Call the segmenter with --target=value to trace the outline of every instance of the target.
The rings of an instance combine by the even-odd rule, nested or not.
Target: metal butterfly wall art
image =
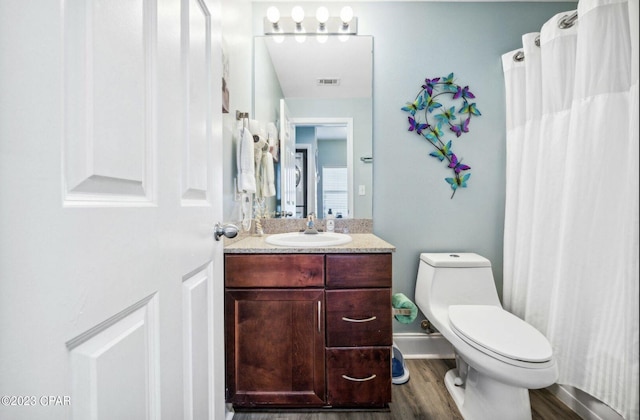
[[[454,73],[450,73],[447,77],[426,78],[413,102],[408,102],[400,109],[411,114],[408,118],[409,126],[408,131],[413,132],[425,138],[436,150],[432,151],[429,155],[447,164],[447,167],[453,171],[453,176],[444,178],[452,190],[451,199],[459,188],[466,188],[471,174],[469,165],[463,164],[461,159],[452,151],[452,140],[445,140],[445,133],[454,133],[457,139],[469,132],[469,125],[472,118],[482,115],[474,102],[470,102],[476,96],[469,90],[469,86],[461,86],[455,82]]]

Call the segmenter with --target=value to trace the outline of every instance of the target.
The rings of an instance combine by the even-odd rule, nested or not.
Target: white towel
[[[237,185],[238,191],[248,193],[256,193],[255,165],[254,160],[254,146],[253,137],[250,131],[246,128],[240,128],[237,147],[237,168],[238,172],[237,181]]]
[[[275,124],[272,122],[268,122],[266,128],[266,133],[268,141],[270,148],[273,148],[277,143],[278,135],[278,131]]]
[[[265,150],[268,150],[268,145],[266,137],[266,133],[257,120],[251,120],[249,127],[253,135],[254,159],[256,186],[256,198],[260,199],[264,197],[265,190],[263,187],[265,184],[265,169],[263,163],[263,154]]]
[[[275,196],[276,193],[274,181],[274,162],[272,154],[268,151],[263,154],[263,167],[265,167],[265,177],[264,175],[265,185],[263,191],[264,197],[270,197]]]

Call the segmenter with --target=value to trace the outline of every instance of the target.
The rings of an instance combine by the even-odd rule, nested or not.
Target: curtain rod
[[[562,29],[567,29],[572,27],[575,23],[578,17],[578,12],[576,11],[570,15],[566,15],[561,18],[558,23],[558,27]],[[523,61],[525,57],[524,52],[520,50],[514,54],[513,59],[514,61],[519,62]],[[540,36],[538,35],[535,39],[535,45],[539,47],[540,45]]]

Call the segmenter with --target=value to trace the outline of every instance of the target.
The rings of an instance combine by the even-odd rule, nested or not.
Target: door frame
[[[353,118],[347,117],[292,117],[289,121],[291,126],[291,130],[295,133],[296,126],[346,126],[347,136],[346,142],[347,152],[348,193],[348,204],[350,212],[347,218],[353,218],[355,214],[354,203],[354,183],[353,140]],[[297,148],[299,145],[295,144]]]

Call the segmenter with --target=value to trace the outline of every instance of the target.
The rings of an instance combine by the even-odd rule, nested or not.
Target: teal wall
[[[394,291],[413,297],[420,252],[459,251],[476,252],[492,260],[496,283],[500,294],[502,289],[502,265],[505,188],[505,119],[504,82],[500,55],[520,47],[522,34],[538,31],[544,22],[558,12],[576,9],[576,2],[480,2],[364,2],[327,4],[333,15],[342,5],[351,4],[358,19],[359,34],[374,36],[373,139],[373,217],[374,233],[397,247],[393,260]],[[483,116],[472,120],[469,133],[457,140],[456,148],[473,170],[468,188],[458,191],[453,199],[444,178],[450,176],[446,166],[428,155],[432,150],[425,140],[407,131],[407,114],[399,109],[407,102],[414,99],[424,79],[444,76],[453,71],[459,83],[470,86]],[[421,332],[418,321],[407,325],[394,323],[394,332]],[[261,11],[269,3],[254,3],[254,19],[264,15]],[[278,3],[285,16],[295,3]],[[308,15],[321,3],[303,3]]]
[[[496,283],[501,296],[505,181],[505,119],[504,82],[500,55],[521,46],[521,34],[538,31],[545,21],[560,11],[575,9],[577,3],[474,3],[408,2],[404,3],[386,3],[354,4],[354,10],[359,19],[359,33],[374,36],[374,120],[373,128],[374,169],[374,233],[398,247],[394,259],[394,290],[413,298],[420,252],[463,251],[479,253],[492,261]],[[432,150],[425,140],[407,130],[407,114],[399,109],[407,102],[414,99],[424,79],[444,76],[455,72],[458,83],[470,86],[482,116],[471,121],[469,133],[454,141],[456,148],[472,168],[468,188],[458,191],[453,199],[444,178],[450,176],[447,167],[428,155]],[[407,325],[394,323],[395,332],[420,331],[419,322]]]

